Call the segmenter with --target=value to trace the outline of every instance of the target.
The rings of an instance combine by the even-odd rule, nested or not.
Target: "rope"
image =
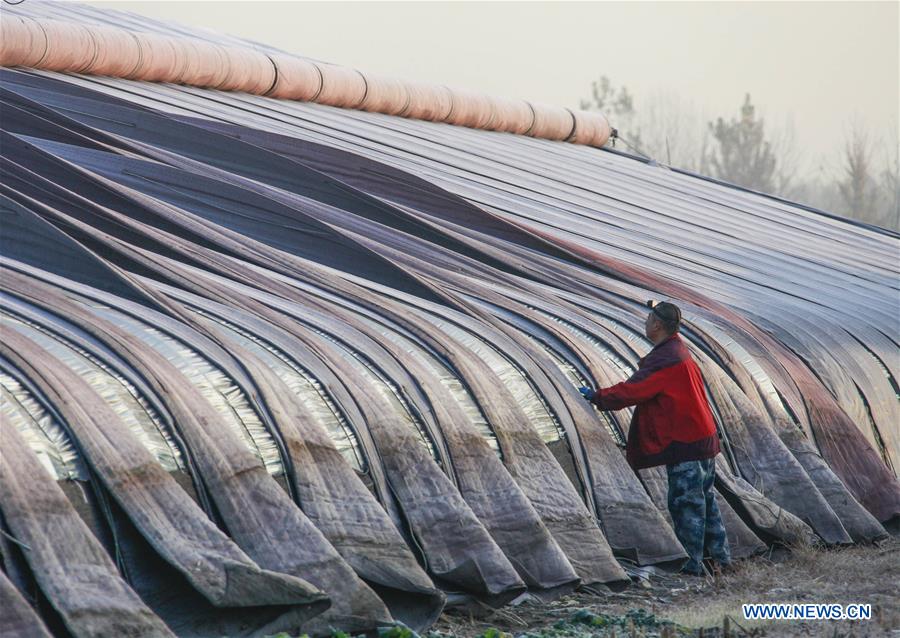
[[[31,547],[15,538],[15,537],[5,532],[4,530],[0,529],[0,535],[6,538],[10,541],[26,550],[31,551]]]
[[[614,148],[616,140],[620,141],[629,149],[638,155],[652,162],[659,164],[661,163],[657,160],[644,152],[634,144],[631,143],[623,137],[621,135],[617,129],[612,129],[610,136]]]

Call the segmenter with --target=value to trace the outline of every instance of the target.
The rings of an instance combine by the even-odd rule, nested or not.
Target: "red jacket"
[[[680,336],[676,333],[653,348],[650,353],[639,362],[639,368],[628,380],[608,388],[598,390],[590,400],[602,410],[617,410],[631,406],[636,406],[629,430],[626,451],[627,460],[636,469],[715,457],[720,452],[715,423],[707,399],[701,373]]]

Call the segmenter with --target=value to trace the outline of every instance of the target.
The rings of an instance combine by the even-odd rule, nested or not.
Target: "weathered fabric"
[[[39,460],[13,425],[0,420],[0,436],[3,442],[3,453],[0,457],[0,510],[17,542],[27,549],[24,554],[37,584],[64,624],[69,633],[75,638],[96,638],[117,635],[139,638],[171,638],[175,636],[163,622],[139,597],[119,573],[106,551],[77,513],[59,486],[41,466]],[[35,637],[41,631],[32,627]]]
[[[682,571],[694,574],[702,574],[702,560],[707,555],[719,563],[728,564],[731,560],[729,546],[726,532],[713,490],[715,475],[715,459],[705,459],[666,465],[668,481],[668,505],[676,534],[690,556]]]
[[[0,569],[0,636],[31,636],[35,638],[50,638],[51,634],[39,616],[7,577],[4,572]]]

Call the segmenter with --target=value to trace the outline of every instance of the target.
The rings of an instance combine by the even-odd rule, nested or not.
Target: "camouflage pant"
[[[697,574],[702,573],[702,561],[705,555],[709,556],[719,563],[726,564],[730,562],[730,554],[725,530],[715,498],[713,487],[715,475],[715,467],[714,458],[698,461],[690,461],[666,466],[668,481],[668,508],[673,520],[675,533],[691,558],[682,570]]]

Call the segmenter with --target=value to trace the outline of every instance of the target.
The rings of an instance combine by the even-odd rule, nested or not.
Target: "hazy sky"
[[[792,118],[799,147],[810,167],[824,157],[831,161],[850,122],[862,122],[878,140],[896,140],[900,92],[900,2],[235,2],[213,2],[97,2],[91,3],[218,30],[260,41],[298,54],[381,73],[471,88],[572,107],[589,94],[591,81],[603,74],[631,89],[639,109],[642,100],[661,90],[711,115],[735,115],[747,91],[771,123],[782,125]]]

